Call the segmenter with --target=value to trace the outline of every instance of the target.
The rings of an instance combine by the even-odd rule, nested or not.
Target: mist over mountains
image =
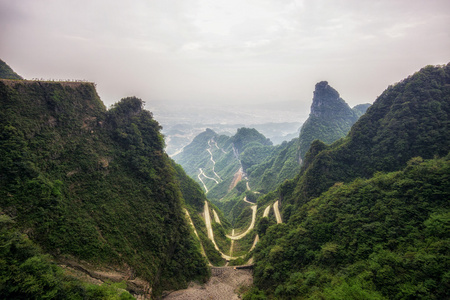
[[[162,131],[166,138],[166,150],[169,155],[174,155],[191,142],[195,136],[209,128],[220,134],[231,136],[235,134],[238,128],[245,127],[257,129],[267,137],[275,144],[279,144],[284,141],[288,141],[297,136],[302,123],[307,117],[307,113],[293,109],[289,109],[283,107],[276,109],[267,106],[267,108],[258,106],[252,107],[242,107],[236,106],[220,107],[216,106],[208,107],[195,107],[187,105],[160,109],[155,111],[154,115],[160,122],[163,128]]]

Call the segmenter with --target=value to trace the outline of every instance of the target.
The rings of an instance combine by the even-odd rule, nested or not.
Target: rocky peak
[[[299,138],[300,154],[300,160],[304,158],[312,142],[317,139],[327,144],[331,143],[342,137],[344,137],[359,117],[340,96],[338,92],[329,85],[327,81],[322,81],[316,84],[309,117],[303,125],[301,129]]]
[[[316,117],[330,117],[340,113],[351,114],[351,109],[346,103],[340,96],[338,92],[333,88],[329,85],[327,81],[322,81],[316,84],[314,93],[313,100],[311,107],[311,111],[310,115]]]

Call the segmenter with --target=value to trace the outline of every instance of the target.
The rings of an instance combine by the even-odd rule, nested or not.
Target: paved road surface
[[[278,206],[279,206],[279,201],[276,201],[273,206],[276,218],[277,224],[282,223],[282,221]]]
[[[268,217],[270,211],[271,205],[269,204],[265,209],[263,215],[263,217]]]

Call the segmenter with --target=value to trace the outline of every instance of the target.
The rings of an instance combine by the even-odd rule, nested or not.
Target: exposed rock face
[[[314,140],[318,139],[326,143],[331,143],[340,138],[345,136],[352,126],[357,121],[358,116],[340,96],[338,92],[329,85],[327,81],[322,81],[316,84],[309,117],[302,127],[300,134],[300,158],[303,159],[311,144]]]
[[[357,117],[347,103],[342,99],[337,91],[329,85],[327,81],[323,81],[316,84],[314,93],[313,102],[311,108],[310,116],[321,118],[331,118],[335,119],[340,117],[344,117],[353,118],[356,122]]]

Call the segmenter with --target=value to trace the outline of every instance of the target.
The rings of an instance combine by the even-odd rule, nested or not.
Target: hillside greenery
[[[350,108],[346,102],[340,97],[338,92],[329,85],[325,80],[316,84],[309,117],[301,127],[299,139],[299,151],[300,159],[303,160],[311,144],[315,140],[319,140],[327,144],[329,144],[343,137],[347,134],[351,127],[358,120],[358,115],[365,108],[361,107],[357,108],[358,114]]]
[[[26,235],[19,232],[15,227],[15,223],[12,218],[0,212],[0,261],[0,298],[5,299],[118,299],[135,299],[129,293],[125,291],[126,283],[105,283],[101,286],[85,283],[75,278],[66,275],[61,267],[57,266],[48,255],[43,254],[39,247],[32,242]]]
[[[304,203],[313,197],[317,197],[336,182],[348,182],[358,177],[368,178],[378,171],[394,171],[404,167],[407,161],[413,157],[419,156],[425,159],[430,159],[436,155],[445,156],[450,148],[450,90],[448,86],[450,82],[450,65],[444,66],[428,66],[395,85],[391,86],[382,93],[374,103],[352,128],[347,137],[339,140],[329,146],[317,141],[312,146],[306,157],[300,174],[292,183],[281,188],[281,196],[287,203],[297,205]]]
[[[12,68],[6,64],[3,60],[0,59],[0,78],[3,79],[12,79],[19,80],[23,79],[22,77],[15,72],[14,72]]]
[[[299,173],[301,165],[299,160],[298,137],[288,142],[284,142],[280,145],[275,147],[272,151],[271,155],[266,156],[260,163],[253,165],[246,169],[248,175],[251,188],[262,193],[267,193],[275,189],[275,188],[286,180],[294,178]]]
[[[358,118],[364,114],[371,105],[370,103],[367,103],[363,104],[359,104],[355,106],[351,109],[354,111]]]
[[[206,131],[196,136],[192,142],[184,148],[181,153],[173,157],[176,162],[181,165],[188,175],[203,187],[205,186],[213,194],[215,198],[222,198],[228,191],[234,175],[240,168],[240,163],[233,151],[231,139],[224,135],[219,135],[210,129],[207,129]],[[205,175],[211,178],[202,177],[203,182],[199,179],[200,169],[202,169]],[[219,178],[213,173],[213,166],[215,172],[221,177]],[[210,159],[212,154],[215,164]]]
[[[18,230],[27,232],[30,239],[55,258],[70,256],[100,265],[113,266],[119,270],[130,268],[134,274],[148,281],[156,295],[163,290],[185,287],[188,281],[195,279],[204,280],[208,275],[205,261],[187,223],[183,209],[183,194],[193,208],[199,208],[198,192],[186,182],[182,189],[177,183],[177,171],[163,150],[164,144],[159,125],[148,111],[144,110],[142,100],[132,97],[123,99],[107,111],[96,93],[93,83],[76,83],[9,81],[1,80],[0,85],[0,158],[0,209],[16,221]]]
[[[273,226],[264,231],[259,228],[259,232],[263,237],[255,252],[255,283],[258,288],[253,291],[252,295],[265,294],[270,299],[407,299],[415,298],[432,299],[445,299],[450,296],[449,265],[450,238],[448,234],[450,227],[450,214],[448,203],[450,196],[450,157],[423,161],[415,157],[404,170],[391,173],[377,173],[372,179],[358,179],[348,184],[338,183],[319,197],[300,207],[291,223]],[[253,299],[251,294],[246,299]]]
[[[280,199],[282,207],[283,219],[287,224],[272,225],[263,218],[257,228],[261,239],[255,250],[255,288],[247,294],[246,299],[435,299],[449,299],[449,208],[448,203],[450,187],[449,125],[450,101],[450,65],[442,66],[428,66],[386,90],[352,128],[347,136],[330,145],[317,141],[313,142],[298,176],[282,184],[276,191],[261,199],[259,203]]]

